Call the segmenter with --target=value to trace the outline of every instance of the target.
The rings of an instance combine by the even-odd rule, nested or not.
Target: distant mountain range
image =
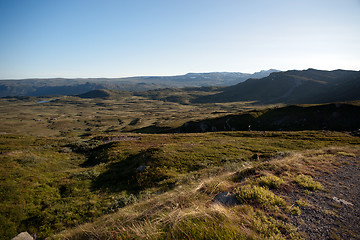
[[[312,69],[297,71],[275,72],[266,77],[258,79],[249,79],[236,85],[222,88],[220,93],[200,97],[192,101],[195,102],[225,102],[248,101],[254,101],[261,104],[278,103],[296,104],[305,103],[322,103],[344,101],[360,100],[360,71],[348,71],[344,70],[324,71]]]
[[[0,96],[38,96],[61,95],[75,95],[88,98],[96,97],[107,98],[118,95],[117,91],[121,91],[121,95],[136,95],[156,100],[178,102],[183,104],[198,103],[205,103],[251,101],[257,104],[272,104],[276,103],[295,104],[311,104],[360,100],[360,71],[337,70],[331,71],[326,71],[311,69],[300,71],[295,70],[280,72],[272,69],[252,74],[222,72],[206,73],[189,73],[185,75],[164,77],[139,77],[115,79],[105,79],[101,78],[93,79],[33,79],[0,81]],[[112,92],[100,91],[93,91],[103,89]]]
[[[81,94],[92,90],[101,89],[107,89],[125,91],[143,91],[155,89],[166,88],[196,87],[213,86],[230,86],[244,81],[250,78],[263,78],[274,72],[278,72],[278,70],[270,69],[271,70],[262,71],[251,74],[236,72],[222,72],[200,73],[189,73],[184,75],[174,76],[161,76],[139,77],[117,78],[87,78],[66,79],[62,78],[44,79],[3,80],[0,80],[0,97],[11,96],[37,96],[35,97],[53,95],[70,95]]]

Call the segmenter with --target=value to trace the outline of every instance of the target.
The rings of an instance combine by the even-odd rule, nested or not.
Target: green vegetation
[[[259,204],[266,207],[275,206],[283,206],[285,205],[285,201],[284,199],[280,197],[275,195],[274,193],[267,189],[263,187],[253,186],[249,185],[245,185],[240,188],[236,189],[235,190],[235,195],[238,200],[242,203],[255,204]]]
[[[234,171],[240,168],[243,164],[261,162],[272,157],[278,158],[279,152],[320,148],[337,144],[358,144],[358,138],[339,133],[297,132],[268,133],[264,134],[255,132],[231,132],[227,133],[179,134],[150,135],[144,134],[130,134],[114,137],[112,142],[110,136],[100,136],[87,140],[63,138],[35,137],[5,134],[0,136],[2,164],[0,168],[2,179],[0,186],[2,199],[0,211],[2,218],[2,235],[11,237],[18,232],[26,230],[36,233],[39,238],[48,236],[60,230],[92,220],[104,214],[117,211],[123,207],[152,197],[157,194],[188,184],[200,181],[205,177],[216,176],[224,171]],[[260,186],[243,190],[259,190],[268,195],[269,191],[264,188],[279,188],[287,182],[286,178],[267,173],[253,181]],[[261,164],[242,173],[246,178],[265,171],[277,171],[274,165]],[[221,190],[225,191],[228,187],[216,184],[208,185],[204,193],[216,194]],[[254,152],[260,156],[259,160],[253,158]],[[141,166],[146,166],[142,171],[136,170]]]
[[[311,207],[313,206],[304,199],[300,199],[296,201],[296,203],[298,206],[307,207]]]
[[[295,177],[294,182],[298,184],[300,186],[312,191],[321,190],[323,189],[323,187],[321,183],[314,181],[312,177],[307,175],[301,174]]]
[[[301,235],[293,225],[289,224],[287,216],[291,215],[295,217],[301,216],[301,207],[311,207],[304,198],[290,203],[287,197],[282,197],[289,191],[294,192],[301,191],[301,187],[294,183],[295,176],[316,171],[325,167],[329,169],[335,167],[336,154],[340,149],[345,152],[349,152],[348,147],[332,147],[319,150],[310,150],[284,154],[278,153],[266,161],[251,162],[252,167],[246,167],[249,162],[236,165],[237,172],[213,172],[210,176],[200,171],[196,171],[199,175],[195,180],[147,199],[138,201],[119,209],[112,215],[103,217],[90,224],[56,235],[54,238],[82,239],[91,238],[103,239],[130,238],[164,239],[173,238],[177,239],[210,238],[219,239],[223,237],[229,239],[237,238],[242,239],[301,239]],[[211,201],[215,195],[225,191],[232,191],[240,203],[233,206],[224,206]],[[265,183],[274,182],[278,182],[281,178],[281,183],[276,189],[272,190],[258,185]],[[197,136],[205,137],[204,133]],[[240,175],[244,178],[233,177]],[[310,161],[314,165],[307,165]],[[274,178],[275,173],[279,176]]]
[[[1,118],[0,133],[15,134],[24,134],[34,136],[58,136],[70,138],[96,136],[100,134],[116,135],[131,131],[153,133],[179,127],[188,121],[221,116],[231,113],[237,113],[240,111],[248,109],[254,109],[254,107],[244,102],[217,104],[183,104],[176,102],[164,101],[155,97],[139,93],[136,97],[131,93],[116,92],[106,91],[111,93],[110,97],[106,98],[83,98],[71,96],[65,96],[42,98],[0,98],[0,108]],[[188,91],[172,92],[170,96],[177,94],[186,98],[187,95],[207,94],[206,92],[194,90]],[[49,101],[40,104],[39,101]]]
[[[267,187],[271,189],[276,189],[280,187],[284,182],[282,179],[273,175],[269,175],[267,176],[263,176],[257,179],[259,185],[263,187]]]
[[[316,176],[315,171],[330,171],[339,164],[334,159],[358,156],[359,137],[345,132],[319,131],[240,131],[193,133],[175,133],[153,134],[175,129],[189,121],[238,113],[242,111],[257,109],[253,114],[261,115],[265,106],[255,106],[248,103],[191,104],[192,94],[208,94],[197,89],[187,89],[185,93],[172,93],[179,102],[164,101],[169,95],[160,96],[161,90],[135,95],[127,95],[110,91],[94,93],[110,95],[98,98],[63,97],[49,98],[50,102],[38,103],[39,98],[18,99],[14,98],[0,99],[1,122],[0,135],[0,239],[10,239],[23,230],[36,234],[38,238],[99,239],[162,239],[177,238],[186,239],[203,238],[220,239],[224,238],[255,239],[297,239],[301,236],[287,220],[288,215],[301,216],[300,201],[296,206],[285,197],[287,191],[297,191],[322,189],[322,185],[308,176]],[[233,194],[239,203],[225,207],[214,201],[215,196],[225,192]]]

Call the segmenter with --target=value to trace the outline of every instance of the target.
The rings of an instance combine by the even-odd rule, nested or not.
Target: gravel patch
[[[306,239],[360,239],[360,159],[356,158],[338,157],[339,162],[343,163],[340,167],[336,169],[330,174],[321,173],[313,179],[322,183],[324,187],[324,191],[308,192],[301,190],[294,192],[285,193],[285,196],[294,204],[300,198],[304,200],[307,204],[300,205],[301,212],[301,216],[290,216],[291,223],[297,227],[299,231],[303,233]]]

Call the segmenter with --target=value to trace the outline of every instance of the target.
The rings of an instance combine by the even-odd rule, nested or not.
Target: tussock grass
[[[75,229],[69,232],[54,236],[54,239],[60,239],[64,238],[69,239],[267,239],[271,238],[278,239],[298,239],[300,235],[296,232],[296,228],[272,217],[248,205],[241,205],[230,208],[217,204],[213,204],[206,206],[201,198],[193,199],[194,196],[187,191],[186,198],[179,199],[179,198],[163,203],[157,199],[157,205],[152,200],[145,205],[141,204],[127,207],[121,210],[117,213],[102,219],[92,224],[84,225],[80,228]],[[147,208],[153,204],[153,207]]]

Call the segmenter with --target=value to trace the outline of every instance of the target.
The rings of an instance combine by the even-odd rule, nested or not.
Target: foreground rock
[[[236,198],[235,195],[229,192],[224,192],[217,194],[213,200],[214,203],[218,203],[225,206],[233,206],[239,204],[239,202]]]
[[[34,240],[34,238],[27,232],[23,232],[19,234],[15,237],[13,238],[11,239],[13,240]]]

